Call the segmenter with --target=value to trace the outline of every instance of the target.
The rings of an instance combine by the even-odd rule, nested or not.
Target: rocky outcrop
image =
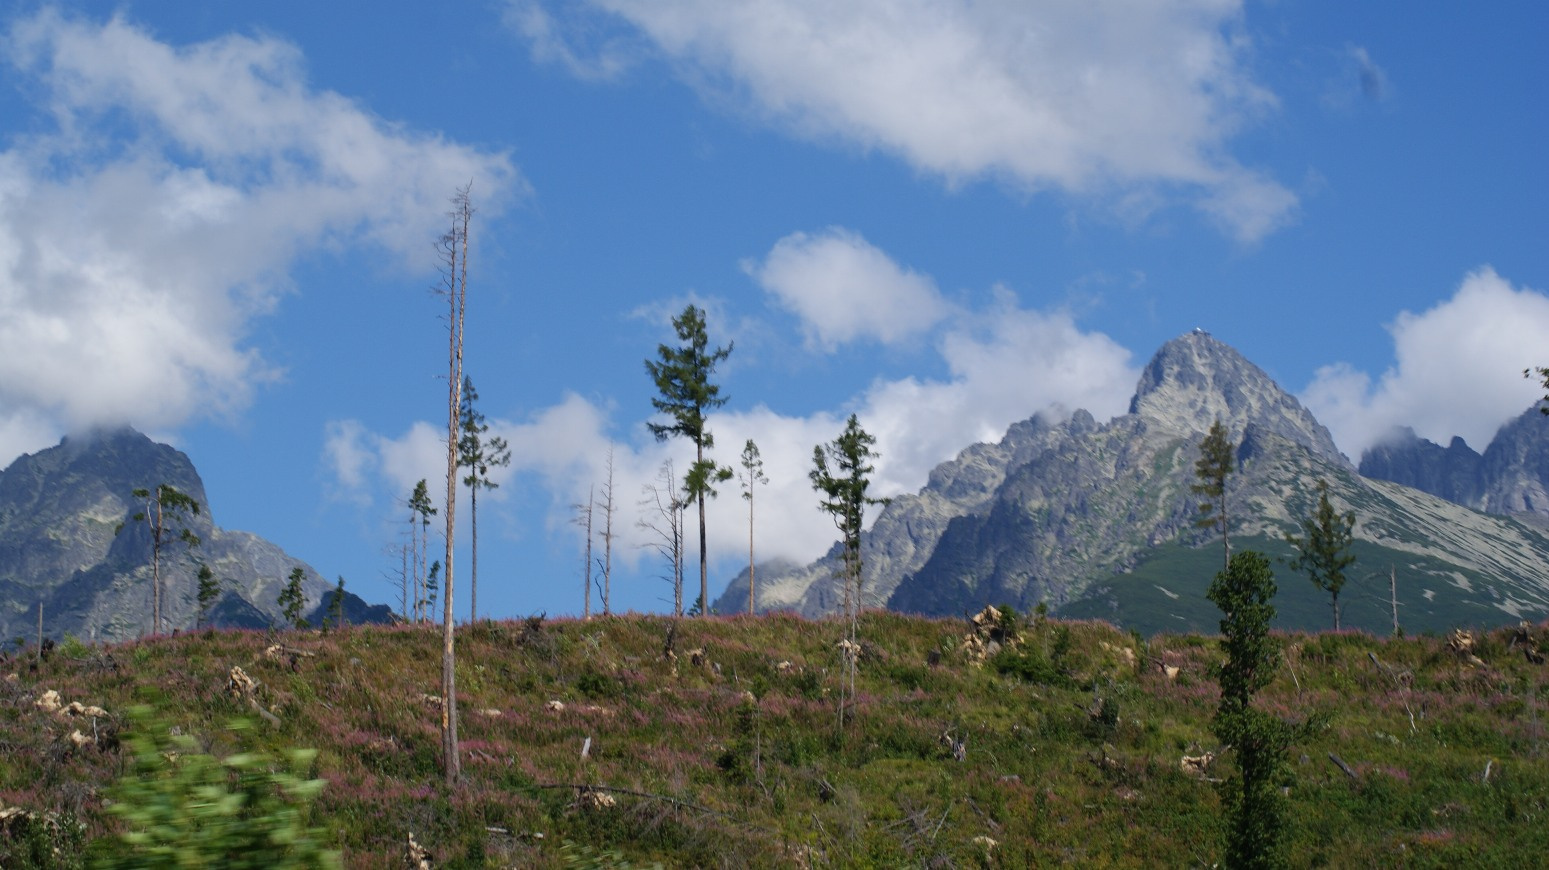
[[[1500,428],[1482,455],[1474,451],[1462,439],[1454,437],[1446,448],[1416,436],[1412,430],[1404,427],[1362,455],[1359,471],[1365,476],[1412,487],[1461,505],[1494,514],[1519,517],[1543,523],[1549,520],[1549,419],[1534,406]]]
[[[301,566],[306,576],[303,587],[310,601],[319,603],[334,588],[312,569],[256,535],[218,528],[201,479],[186,454],[125,427],[66,439],[55,447],[18,458],[0,476],[0,637],[31,636],[36,630],[37,604],[42,603],[46,634],[56,638],[68,633],[88,641],[114,641],[140,636],[151,629],[151,533],[146,523],[132,520],[145,506],[130,493],[167,484],[192,497],[202,506],[199,514],[187,517],[186,526],[202,540],[197,549],[175,544],[162,548],[165,630],[194,627],[198,564],[207,564],[226,588],[211,614],[216,625],[261,626],[280,619],[278,592],[293,568]]]

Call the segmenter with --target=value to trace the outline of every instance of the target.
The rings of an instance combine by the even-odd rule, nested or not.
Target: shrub
[[[261,752],[245,752],[218,759],[204,751],[192,735],[174,733],[145,706],[131,710],[131,731],[124,739],[132,754],[129,771],[111,787],[109,812],[125,821],[126,829],[109,843],[94,843],[93,868],[143,868],[212,866],[274,870],[340,866],[339,855],[321,848],[322,829],[306,826],[307,804],[321,792],[325,780],[304,777],[315,756],[315,750],[291,750],[285,766]],[[240,721],[229,726],[236,732],[250,725]]]

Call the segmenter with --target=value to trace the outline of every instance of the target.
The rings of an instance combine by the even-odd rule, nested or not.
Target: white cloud
[[[417,270],[426,268],[425,245],[440,233],[447,195],[472,177],[482,204],[494,210],[523,184],[507,158],[390,125],[338,94],[308,88],[299,51],[279,39],[230,36],[182,48],[163,43],[121,17],[99,24],[46,11],[17,21],[0,39],[12,84],[35,97],[42,122],[0,154],[0,361],[0,428],[39,418],[60,429],[129,422],[144,428],[172,428],[196,416],[232,414],[248,405],[253,388],[278,374],[245,340],[251,321],[271,311],[290,286],[286,271],[299,254],[365,243],[383,249]]]
[[[900,266],[855,232],[835,226],[813,236],[799,231],[780,239],[760,263],[744,262],[742,268],[784,307],[799,316],[809,344],[831,351],[843,343],[867,337],[889,345],[929,329],[949,312],[932,279]]]
[[[1393,337],[1395,361],[1377,380],[1342,362],[1322,368],[1301,396],[1304,403],[1331,431],[1343,452],[1356,459],[1395,426],[1411,426],[1420,436],[1445,445],[1456,434],[1482,452],[1502,424],[1525,411],[1541,391],[1519,375],[1525,367],[1549,364],[1543,350],[1545,335],[1549,335],[1549,297],[1531,288],[1515,288],[1488,266],[1467,275],[1453,297],[1418,315],[1404,310],[1388,328]]]
[[[1226,156],[1228,138],[1277,103],[1247,73],[1240,1],[1196,0],[1181,3],[1033,2],[940,3],[923,0],[592,0],[588,5],[566,4],[544,19],[585,16],[591,27],[569,35],[573,45],[618,37],[599,23],[596,10],[611,12],[626,31],[643,33],[680,73],[720,104],[737,105],[801,136],[881,149],[953,184],[990,176],[1032,191],[1051,187],[1135,203],[1135,191],[1161,187],[1194,202],[1241,239],[1255,240],[1287,220],[1296,202],[1289,190]],[[552,46],[558,29],[521,28],[539,56],[569,57]],[[533,0],[520,0],[512,8],[532,12]]]

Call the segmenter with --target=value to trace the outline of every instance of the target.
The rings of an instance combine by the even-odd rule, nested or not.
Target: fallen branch
[[[1332,751],[1328,753],[1329,759],[1350,778],[1355,781],[1359,782],[1359,774],[1348,765]]]

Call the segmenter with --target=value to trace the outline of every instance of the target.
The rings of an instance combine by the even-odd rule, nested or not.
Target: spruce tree
[[[278,603],[286,620],[292,628],[303,629],[308,627],[308,622],[304,616],[305,595],[302,589],[304,570],[298,566],[293,568],[285,585],[282,589],[278,598]]]
[[[1191,492],[1206,499],[1198,505],[1199,516],[1194,523],[1199,528],[1220,528],[1224,548],[1223,568],[1230,568],[1229,524],[1226,482],[1228,477],[1234,470],[1233,461],[1235,449],[1221,420],[1216,419],[1200,446],[1200,456],[1195,466],[1198,483],[1191,486]]]
[[[821,494],[820,509],[831,516],[841,534],[843,579],[845,584],[845,613],[853,622],[861,608],[862,577],[861,534],[866,506],[886,504],[887,500],[870,497],[867,493],[874,468],[870,462],[880,455],[872,450],[876,439],[860,426],[857,416],[852,414],[841,434],[832,442],[814,447],[814,468],[808,473],[814,489]]]
[[[1319,500],[1314,516],[1301,520],[1303,536],[1287,535],[1287,541],[1299,551],[1290,566],[1295,570],[1305,572],[1313,583],[1331,596],[1334,631],[1340,630],[1339,594],[1346,581],[1345,570],[1357,561],[1350,551],[1353,541],[1353,528],[1355,520],[1353,512],[1338,513],[1329,501],[1327,482],[1320,479],[1318,484]]]
[[[1227,658],[1219,669],[1220,702],[1212,727],[1217,737],[1234,751],[1238,772],[1222,784],[1222,797],[1229,817],[1225,837],[1225,866],[1233,868],[1270,868],[1287,866],[1283,850],[1285,811],[1279,787],[1285,771],[1291,729],[1277,718],[1252,706],[1253,696],[1271,681],[1280,658],[1279,648],[1268,632],[1276,610],[1271,602],[1277,590],[1267,557],[1251,550],[1232,555],[1227,569],[1216,576],[1206,595],[1222,611],[1220,644]]]
[[[508,443],[499,436],[484,437],[489,428],[482,413],[475,406],[478,396],[470,377],[464,375],[460,416],[459,465],[469,470],[461,482],[470,489],[470,522],[471,544],[470,585],[471,621],[477,622],[477,496],[480,489],[494,490],[500,485],[489,478],[490,468],[508,466],[511,458]]]
[[[743,489],[742,496],[748,503],[749,547],[748,614],[755,614],[755,571],[754,548],[754,491],[757,484],[768,484],[768,479],[764,473],[764,467],[759,449],[752,438],[746,440],[741,456],[741,463],[743,471],[740,477]]]
[[[731,479],[732,470],[706,458],[706,451],[713,446],[713,435],[706,427],[706,413],[724,404],[728,399],[720,395],[720,388],[710,380],[717,364],[726,359],[732,350],[733,344],[709,350],[704,311],[691,304],[671,322],[682,344],[677,347],[658,345],[658,360],[645,360],[645,367],[660,394],[650,400],[655,410],[672,420],[666,424],[648,423],[648,427],[659,442],[674,436],[686,438],[695,445],[696,458],[686,473],[683,486],[685,500],[698,505],[700,556],[700,600],[708,601],[707,555],[705,498],[716,496],[715,484]]]

